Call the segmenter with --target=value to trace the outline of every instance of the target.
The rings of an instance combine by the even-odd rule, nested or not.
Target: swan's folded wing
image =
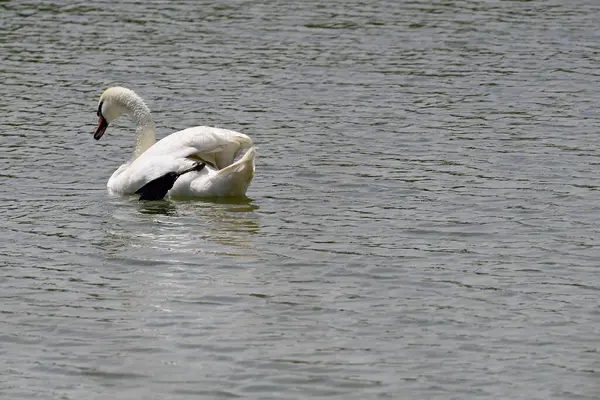
[[[159,141],[142,155],[156,156],[161,155],[167,155],[177,158],[183,158],[192,157],[196,159],[202,160],[220,169],[232,164],[237,153],[241,150],[252,146],[252,142],[251,138],[244,134],[229,130],[211,127],[199,126],[176,132]]]
[[[132,194],[150,182],[170,173],[180,174],[186,170],[194,167],[197,163],[187,158],[180,158],[167,155],[162,155],[154,156],[144,153],[130,164],[127,169],[118,176],[113,178],[109,182],[109,188],[116,192],[127,194]]]

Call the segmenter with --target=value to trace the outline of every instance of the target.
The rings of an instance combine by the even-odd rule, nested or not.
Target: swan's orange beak
[[[106,119],[101,115],[99,115],[99,122],[95,132],[94,133],[94,139],[98,140],[101,138],[105,131],[108,126],[108,123]]]

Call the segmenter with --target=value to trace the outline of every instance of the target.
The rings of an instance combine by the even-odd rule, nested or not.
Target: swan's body
[[[148,108],[140,97],[128,88],[114,87],[105,91],[101,96],[98,111],[100,121],[94,137],[99,140],[109,123],[123,114],[131,115],[136,123],[136,145],[132,158],[117,169],[110,178],[107,184],[109,192],[121,195],[133,194],[152,181],[162,182],[158,179],[170,173],[175,175],[173,187],[168,190],[168,195],[174,197],[207,197],[244,196],[254,174],[254,164],[255,150],[249,137],[241,133],[224,129],[200,126],[175,132],[156,143],[155,126]],[[239,160],[235,161],[236,156],[244,150],[247,150]],[[194,168],[200,163],[206,164],[204,168]]]

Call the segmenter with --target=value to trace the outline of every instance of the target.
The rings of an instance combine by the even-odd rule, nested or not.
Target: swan
[[[129,115],[136,124],[135,137],[135,147],[131,158],[117,169],[108,180],[107,187],[110,194],[127,195],[140,194],[140,200],[159,200],[167,195],[171,197],[238,197],[245,196],[246,191],[254,175],[256,150],[252,145],[252,139],[244,134],[230,130],[203,126],[192,127],[175,132],[156,142],[155,124],[148,107],[139,95],[125,87],[112,87],[105,90],[100,97],[97,112],[99,119],[98,125],[93,134],[94,139],[99,140],[104,134],[109,124],[122,115]],[[236,161],[236,157],[243,152],[243,156]]]

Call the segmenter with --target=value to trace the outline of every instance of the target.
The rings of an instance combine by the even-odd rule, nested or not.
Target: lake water
[[[99,2],[1,2],[0,127],[0,394],[3,399],[368,399],[598,399],[600,395],[600,123],[598,108],[600,101],[600,3],[594,0],[470,1],[193,1]],[[133,125],[126,119],[111,126],[101,141],[93,141],[98,97],[105,88],[116,84],[133,88],[150,104],[161,136],[191,126],[209,124],[250,134],[259,148],[255,177],[245,201],[142,202],[107,195],[106,180],[133,150]]]

